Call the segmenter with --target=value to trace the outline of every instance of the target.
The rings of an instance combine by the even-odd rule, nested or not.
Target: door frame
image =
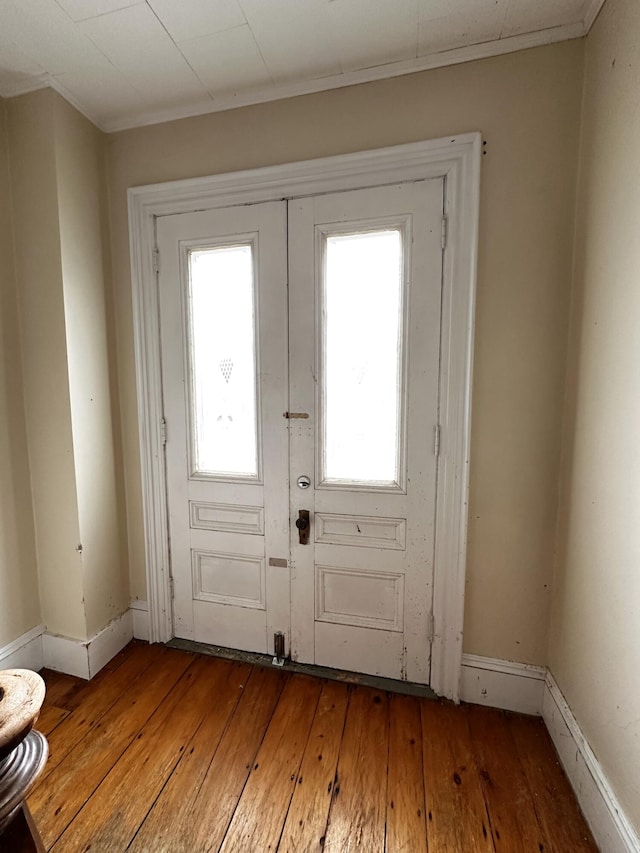
[[[458,702],[460,689],[466,563],[472,375],[479,211],[481,134],[475,133],[244,171],[129,188],[128,199],[135,358],[150,642],[166,642],[173,637],[172,605],[164,449],[164,430],[157,274],[156,218],[160,216],[434,178],[444,178],[445,196],[443,279],[439,380],[440,388],[440,436],[426,435],[424,440],[439,446],[436,505],[431,688],[440,695]]]

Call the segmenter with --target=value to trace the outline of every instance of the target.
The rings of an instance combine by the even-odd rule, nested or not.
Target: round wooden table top
[[[45,685],[43,679],[36,673],[30,670],[12,669],[0,671],[0,760],[9,754],[24,738],[33,727],[38,717],[45,695]]]

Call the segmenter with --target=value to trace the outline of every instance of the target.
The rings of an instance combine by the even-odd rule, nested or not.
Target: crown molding
[[[0,97],[5,98],[16,97],[49,88],[54,90],[96,127],[104,132],[108,132],[104,124],[93,114],[87,110],[67,88],[62,85],[56,77],[48,73],[45,73],[25,79],[0,91]]]
[[[588,32],[605,0],[592,0],[584,22],[522,34],[439,52],[415,59],[391,63],[306,81],[220,97],[212,101],[163,110],[146,111],[121,119],[101,120],[80,104],[55,76],[44,74],[5,88],[0,94],[3,97],[13,97],[48,87],[52,88],[102,131],[110,133],[290,98],[406,75],[493,57],[583,37]]]
[[[43,89],[51,86],[51,77],[47,72],[36,75],[26,76],[15,82],[5,85],[0,90],[0,97],[7,99]]]
[[[584,34],[587,35],[590,31],[604,5],[605,0],[591,0],[585,15],[584,24]]]
[[[582,37],[585,33],[584,24],[580,22],[572,24],[504,38],[445,51],[414,59],[392,63],[293,84],[228,96],[213,101],[211,105],[157,111],[138,114],[132,118],[105,122],[106,132],[114,132],[243,107],[391,78],[492,57]]]
[[[69,103],[89,121],[100,130],[104,132],[108,132],[107,128],[103,122],[99,120],[96,116],[85,108],[70,91],[55,78],[50,76],[50,79],[47,85],[55,91]]]

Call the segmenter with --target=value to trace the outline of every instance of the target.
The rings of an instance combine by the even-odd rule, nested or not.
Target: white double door
[[[157,227],[170,544],[175,636],[242,650],[273,653],[275,633],[284,634],[285,650],[294,660],[424,683],[429,683],[437,457],[438,390],[442,262],[443,180],[434,180],[160,217]]]

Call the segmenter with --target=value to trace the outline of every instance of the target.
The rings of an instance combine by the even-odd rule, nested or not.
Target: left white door
[[[157,244],[163,247],[159,282],[164,410],[185,415],[170,420],[166,453],[171,559],[174,587],[174,633],[178,637],[246,650],[272,653],[274,632],[289,634],[289,531],[288,436],[286,419],[288,391],[286,205],[281,201],[157,218]]]

